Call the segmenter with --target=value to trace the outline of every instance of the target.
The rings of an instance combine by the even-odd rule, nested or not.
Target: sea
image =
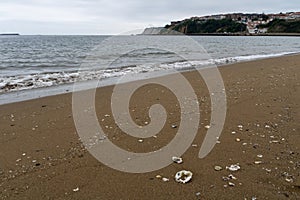
[[[232,63],[279,56],[300,53],[300,38],[291,36],[175,36],[150,36],[144,35],[110,36],[38,36],[0,36],[0,104],[3,104],[68,92],[72,90],[73,83],[78,82],[98,81],[98,86],[102,86],[116,83],[120,77],[127,75],[132,76],[132,81],[166,74],[176,71],[184,71],[204,67],[226,65]]]

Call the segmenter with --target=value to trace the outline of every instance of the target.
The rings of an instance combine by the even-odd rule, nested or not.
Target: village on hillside
[[[286,12],[288,13],[268,14],[263,14],[265,13],[259,14],[256,13],[252,14],[237,13],[227,14],[222,14],[205,16],[197,17],[193,17],[189,19],[185,19],[187,20],[198,21],[217,20],[228,19],[232,19],[233,21],[241,23],[246,25],[248,33],[252,34],[261,33],[265,33],[267,32],[267,28],[259,28],[259,25],[262,25],[267,24],[272,21],[276,19],[286,20],[291,21],[296,21],[300,20],[300,12]],[[179,23],[182,23],[182,21],[172,21],[170,26],[174,26]]]

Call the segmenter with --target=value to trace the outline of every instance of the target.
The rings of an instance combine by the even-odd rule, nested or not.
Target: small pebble
[[[161,179],[163,177],[160,175],[156,175],[157,180],[158,179]]]
[[[223,168],[220,166],[216,166],[214,167],[215,171],[221,171]]]
[[[177,125],[171,125],[172,128],[177,128]]]
[[[74,187],[73,192],[78,192],[79,190],[78,186],[77,188],[75,188]]]

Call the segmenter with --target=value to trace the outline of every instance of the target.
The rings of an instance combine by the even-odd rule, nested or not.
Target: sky
[[[239,12],[250,13],[274,13],[294,11],[300,11],[300,7],[299,0],[228,0],[226,1],[216,0],[128,0],[0,0],[0,33],[19,33],[25,35],[31,34],[54,35],[98,35],[103,34],[107,35],[116,34],[122,34],[140,29],[155,26],[163,26],[167,24],[171,21],[180,20],[194,16],[199,16],[215,14]]]

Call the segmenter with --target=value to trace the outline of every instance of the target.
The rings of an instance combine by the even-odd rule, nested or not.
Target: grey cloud
[[[71,32],[84,34],[95,33],[103,34],[110,33],[118,33],[138,28],[144,28],[151,24],[155,26],[162,26],[173,20],[180,20],[188,17],[212,14],[234,12],[261,12],[300,11],[298,0],[267,0],[263,1],[253,0],[229,0],[225,1],[217,0],[202,1],[196,0],[154,0],[150,1],[138,0],[65,0],[4,0],[0,2],[0,32],[12,30],[23,33],[62,34]],[[12,10],[1,10],[1,7],[6,8]],[[49,24],[46,27],[42,22]],[[23,9],[25,5],[28,11]]]

